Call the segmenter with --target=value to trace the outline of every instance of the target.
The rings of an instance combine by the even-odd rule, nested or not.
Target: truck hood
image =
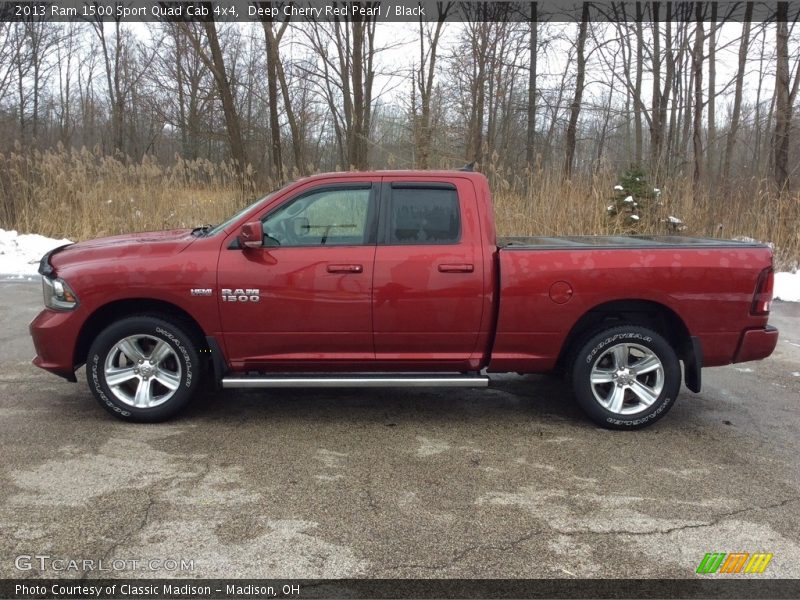
[[[192,229],[177,229],[173,230],[120,235],[95,239],[68,245],[58,248],[45,257],[51,266],[57,270],[61,268],[74,266],[84,262],[99,261],[139,260],[154,257],[158,257],[177,254],[198,238],[191,234]]]

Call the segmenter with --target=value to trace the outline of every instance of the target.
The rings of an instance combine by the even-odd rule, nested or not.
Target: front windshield
[[[275,190],[263,197],[258,199],[254,202],[239,211],[222,223],[210,229],[205,235],[209,236],[215,235],[241,218],[245,214],[259,204],[273,197],[278,192]]]

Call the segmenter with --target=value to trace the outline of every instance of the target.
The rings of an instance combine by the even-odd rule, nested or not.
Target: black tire
[[[202,372],[196,343],[186,328],[159,316],[147,315],[138,315],[119,320],[106,328],[95,338],[89,350],[86,363],[86,374],[90,389],[101,406],[122,420],[140,422],[159,422],[172,417],[187,404],[200,384]],[[117,369],[126,377],[129,370],[135,370],[137,374],[112,388],[107,378],[115,373],[107,369]],[[131,355],[139,352],[145,364],[131,358],[118,346],[126,340],[133,341],[133,346],[125,345]],[[144,380],[148,388],[140,395],[140,386]],[[143,404],[152,395],[151,405]],[[157,347],[160,355],[163,359],[154,356]],[[156,363],[154,369],[148,358]],[[162,381],[175,388],[167,387]]]
[[[605,329],[592,334],[579,345],[571,369],[572,387],[578,404],[589,417],[600,426],[611,429],[637,429],[651,425],[666,414],[673,405],[680,390],[681,378],[681,368],[676,352],[664,337],[648,328],[632,325],[622,325]],[[637,366],[641,367],[642,374],[637,374]],[[660,367],[655,365],[654,357],[660,363]],[[626,364],[622,367],[618,364],[620,360]],[[593,370],[595,374],[594,385],[592,381]]]

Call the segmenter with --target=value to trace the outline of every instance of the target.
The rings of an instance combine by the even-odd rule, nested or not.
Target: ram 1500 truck
[[[761,244],[683,237],[496,237],[489,185],[482,174],[462,171],[389,171],[323,174],[305,178],[263,198],[217,226],[117,236],[63,246],[45,254],[40,263],[46,308],[29,325],[37,353],[33,364],[75,382],[75,370],[85,363],[88,385],[100,404],[120,419],[157,422],[182,409],[206,380],[224,388],[430,386],[490,386],[489,372],[561,373],[570,380],[575,398],[590,418],[608,428],[630,429],[650,425],[672,408],[683,380],[691,391],[700,391],[701,368],[762,359],[774,350],[779,332],[768,324],[773,282],[771,249]]]

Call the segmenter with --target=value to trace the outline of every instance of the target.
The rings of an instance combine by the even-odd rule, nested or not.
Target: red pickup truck
[[[603,427],[627,429],[650,425],[671,409],[684,378],[689,390],[700,391],[702,367],[763,359],[775,349],[779,332],[767,324],[773,287],[771,248],[760,244],[682,237],[541,237],[496,239],[489,185],[481,174],[463,171],[388,171],[324,174],[305,178],[265,197],[218,226],[111,237],[64,246],[47,253],[40,263],[46,307],[29,326],[38,353],[33,364],[76,382],[75,370],[85,363],[89,387],[102,406],[123,420],[158,421],[175,414],[206,380],[225,388],[433,386],[470,387],[491,385],[487,372],[562,373],[570,380],[575,397],[588,416]]]

